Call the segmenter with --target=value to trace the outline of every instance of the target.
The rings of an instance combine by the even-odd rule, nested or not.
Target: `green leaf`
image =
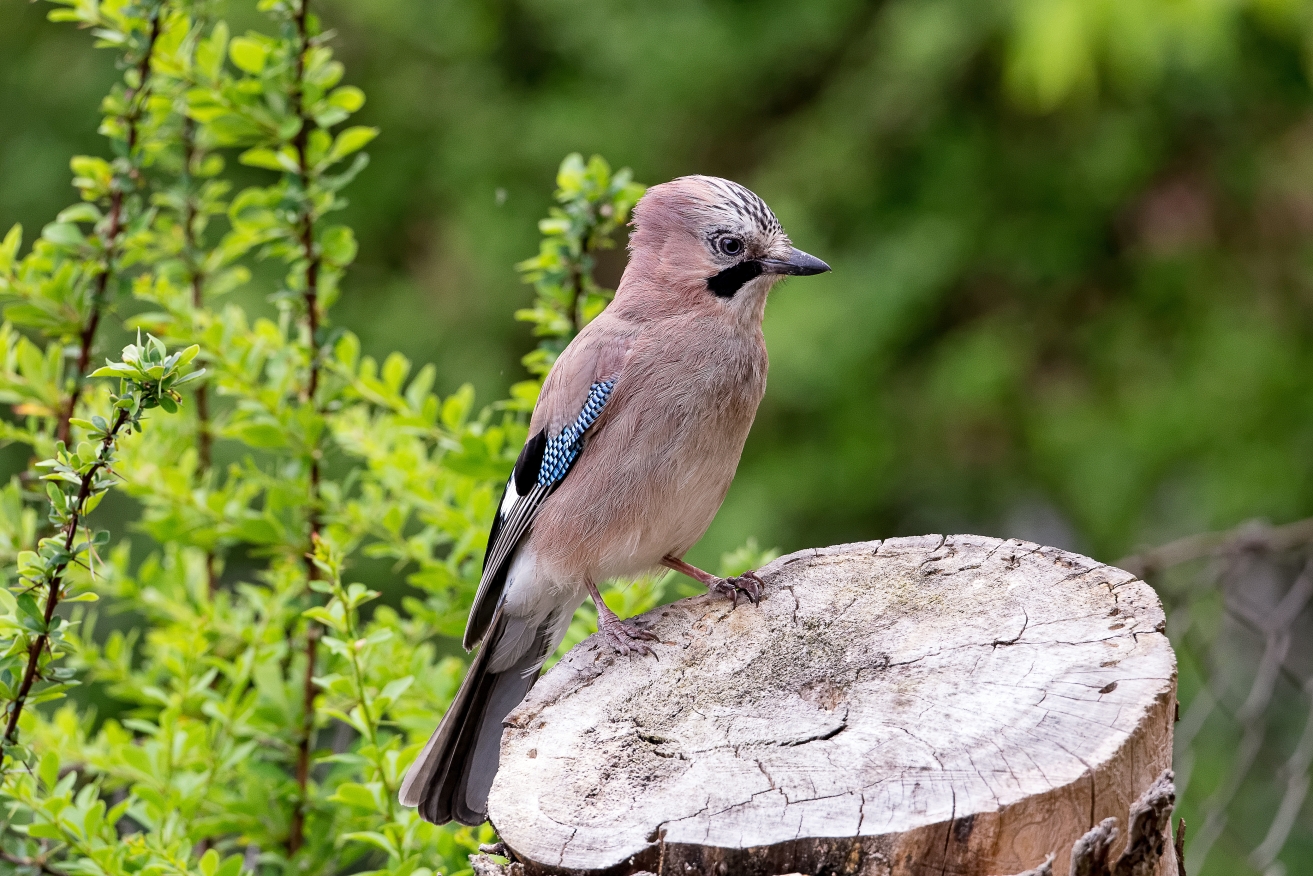
[[[357,244],[351,228],[340,225],[335,225],[327,228],[321,233],[320,244],[322,254],[329,262],[338,267],[345,267],[353,261],[357,252]]]
[[[34,597],[29,593],[23,593],[17,596],[17,606],[20,612],[37,623],[36,629],[44,629],[45,623],[43,614]]]
[[[247,73],[257,75],[263,71],[269,52],[267,46],[250,37],[238,37],[231,40],[228,49],[231,60],[238,68]]]
[[[362,107],[365,101],[364,91],[356,87],[347,85],[334,89],[329,95],[327,100],[330,105],[347,113],[354,113]]]
[[[335,355],[339,362],[350,371],[354,372],[358,364],[361,348],[360,341],[354,333],[345,332],[338,340],[334,350]]]
[[[183,366],[188,364],[195,359],[200,350],[200,346],[196,343],[178,352],[177,366]]]
[[[362,784],[349,782],[344,782],[337,787],[335,793],[328,799],[333,802],[338,802],[355,808],[373,811],[379,809],[379,802],[370,788]]]
[[[64,223],[88,222],[93,223],[98,222],[102,217],[100,210],[93,204],[84,202],[66,208],[57,215],[57,223]]]
[[[207,370],[202,368],[191,372],[177,379],[173,384],[174,387],[179,387],[192,382],[205,378]]]
[[[387,684],[380,693],[379,700],[386,699],[389,703],[393,702],[403,694],[414,682],[414,675],[396,679]]]
[[[228,435],[252,447],[268,449],[273,449],[286,446],[287,441],[283,430],[276,424],[264,422],[240,422],[228,427]]]
[[[272,149],[263,147],[248,149],[239,156],[239,161],[243,164],[283,172],[295,173],[299,171],[299,165],[294,151],[289,147],[284,147],[276,151]]]
[[[25,829],[27,835],[34,838],[60,841],[64,841],[64,834],[56,825],[39,822],[28,825]]]
[[[57,245],[70,248],[79,247],[86,244],[86,239],[77,225],[66,222],[54,222],[43,227],[42,236],[45,240]]]
[[[90,376],[95,378],[104,377],[116,377],[130,379],[134,379],[142,375],[137,369],[125,364],[117,363],[110,363],[92,372]]]
[[[212,80],[219,77],[229,35],[229,30],[225,21],[219,21],[215,26],[209,38],[201,41],[197,44],[195,56],[195,63],[205,77]]]
[[[346,628],[342,616],[329,611],[326,607],[316,606],[305,610],[302,614],[305,617],[317,620],[329,628],[340,631]]]
[[[343,130],[335,139],[327,157],[324,162],[330,165],[360,150],[377,136],[379,132],[377,128],[361,126],[354,126]]]
[[[361,842],[375,847],[392,856],[396,856],[398,852],[395,846],[387,836],[379,832],[373,831],[358,831],[342,834],[342,840],[349,842]]]
[[[91,514],[98,506],[106,494],[103,490],[92,494],[87,499],[82,511],[83,515]]]
[[[220,868],[215,872],[214,876],[239,876],[242,871],[244,860],[244,855],[232,855],[225,859]]]
[[[8,272],[17,258],[17,254],[21,246],[22,236],[22,228],[21,224],[15,224],[9,230],[0,244],[0,276]]]
[[[39,765],[38,772],[41,783],[48,790],[53,789],[58,782],[60,765],[58,756],[55,752],[51,751],[45,753],[41,758]]]

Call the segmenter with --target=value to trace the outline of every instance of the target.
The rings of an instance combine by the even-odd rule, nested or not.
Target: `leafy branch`
[[[6,581],[14,607],[0,611],[0,696],[13,703],[32,654],[37,658],[17,723],[23,766],[0,776],[0,802],[10,816],[0,834],[3,860],[41,863],[67,873],[235,876],[243,870],[307,874],[466,872],[467,858],[492,832],[430,825],[395,800],[402,776],[456,688],[464,664],[442,640],[462,624],[498,494],[521,444],[540,380],[525,381],[503,402],[479,406],[469,385],[438,397],[439,373],[395,353],[376,358],[328,318],[358,247],[352,230],[330,218],[345,205],[343,190],[365,167],[375,129],[346,123],[365,98],[344,76],[314,7],[300,0],[258,0],[272,27],[235,36],[195,0],[69,1],[79,24],[118,16],[116,30],[140,53],[158,20],[146,67],[137,53],[105,112],[117,159],[77,159],[86,202],[64,213],[23,258],[17,229],[0,241],[0,286],[12,325],[0,326],[0,399],[15,416],[0,419],[0,440],[25,441],[59,465],[40,469],[57,488],[57,536],[37,544],[37,508],[28,507],[20,480],[0,489],[0,574],[50,554],[54,564]],[[591,274],[641,192],[625,172],[572,155],[563,165],[543,248],[523,268],[534,286],[540,350],[529,362],[536,378],[608,299]],[[153,339],[105,372],[125,382],[116,399],[155,387],[166,411],[194,387],[196,416],[160,418],[133,441],[121,440],[140,418],[118,406],[103,421],[68,419],[76,444],[56,445],[53,428],[67,404],[67,375],[105,255],[96,223],[108,223],[116,185],[121,192],[121,228],[105,289],[103,322],[132,271],[132,293],[148,307],[128,322],[207,366],[210,386],[134,371],[163,352]],[[112,482],[138,501],[141,556],[86,529],[87,516]],[[345,571],[362,558],[391,560],[411,591],[344,582]],[[48,709],[33,705],[58,695],[75,674],[108,698],[112,707],[95,723],[76,696]],[[130,628],[96,629],[93,608],[70,605],[96,595],[135,618]],[[241,301],[264,291],[276,315],[256,316],[219,296],[245,286]],[[230,158],[271,177],[234,192]],[[217,565],[231,549],[242,556],[216,588]],[[124,117],[134,121],[137,143],[125,165]],[[649,603],[661,588],[638,586],[622,598]],[[90,382],[85,397],[99,410],[112,402]],[[252,269],[258,260],[280,264],[279,279]]]
[[[534,335],[542,339],[537,348],[524,358],[525,367],[541,380],[569,341],[608,304],[613,293],[598,286],[593,277],[596,252],[616,246],[613,233],[627,222],[630,212],[646,188],[634,182],[629,168],[613,172],[603,157],[594,155],[585,163],[581,155],[574,152],[564,159],[557,173],[556,206],[538,224],[543,236],[538,255],[516,264],[523,280],[534,285],[536,297],[533,307],[516,311],[516,318],[534,324]]]
[[[395,763],[390,770],[386,754],[396,746],[383,741],[380,732],[384,711],[414,682],[411,676],[392,680],[380,692],[369,685],[367,664],[378,650],[377,646],[391,638],[391,632],[383,627],[362,635],[359,609],[366,603],[376,599],[382,594],[356,582],[344,587],[341,577],[342,556],[327,542],[317,539],[312,559],[322,576],[310,586],[330,596],[328,605],[312,607],[305,612],[306,616],[319,622],[334,635],[324,636],[323,643],[332,655],[346,662],[350,670],[349,676],[329,675],[319,681],[329,693],[342,695],[350,705],[349,710],[327,709],[328,714],[356,730],[366,743],[356,754],[372,761],[380,792],[379,797],[388,821],[396,821],[396,784],[390,773],[395,771]]]
[[[112,93],[105,103],[109,114],[103,129],[121,144],[123,156],[109,164],[84,159],[83,170],[91,171],[77,182],[86,201],[108,199],[108,216],[95,223],[102,263],[95,275],[87,316],[81,326],[72,390],[56,425],[56,439],[67,444],[70,438],[70,422],[77,410],[111,280],[119,268],[121,238],[129,224],[125,211],[126,194],[141,184],[139,147],[141,119],[150,90],[152,53],[161,33],[163,9],[162,2],[143,2],[136,16],[125,10],[121,13],[95,5],[91,7],[68,0],[55,0],[73,8],[53,10],[49,17],[54,21],[73,21],[84,27],[97,27],[107,43],[122,47],[124,61],[130,65],[123,91]],[[74,169],[79,169],[75,158]]]
[[[21,678],[16,687],[0,685],[6,701],[3,746],[6,761],[16,743],[19,720],[37,681],[53,679],[59,683],[45,689],[35,702],[59,696],[69,685],[70,671],[46,666],[58,654],[63,623],[54,613],[62,602],[95,600],[93,592],[69,596],[65,589],[65,572],[72,563],[91,569],[95,549],[108,543],[109,532],[101,531],[79,538],[84,517],[94,509],[116,480],[113,469],[116,447],[124,430],[140,431],[144,412],[157,407],[174,413],[181,398],[177,388],[200,377],[203,372],[186,370],[198,351],[197,346],[169,355],[160,341],[151,337],[146,344],[134,344],[124,348],[121,360],[97,370],[92,376],[120,378],[119,392],[112,396],[113,423],[98,415],[89,420],[72,419],[71,424],[85,431],[88,439],[70,452],[60,441],[55,458],[36,463],[47,483],[51,523],[58,527],[58,535],[41,539],[35,551],[25,551],[18,556],[18,577],[26,586],[16,594],[0,589],[0,606],[12,636],[5,651],[6,663],[14,660],[16,654],[26,653]]]

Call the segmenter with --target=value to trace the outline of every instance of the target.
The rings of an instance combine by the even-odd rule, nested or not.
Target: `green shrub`
[[[524,361],[532,377],[514,386],[508,399],[479,408],[468,385],[443,399],[434,394],[435,372],[394,353],[379,362],[329,316],[357,247],[351,228],[332,222],[377,130],[348,123],[366,98],[348,84],[310,0],[258,0],[270,31],[236,36],[198,0],[59,0],[51,19],[73,22],[118,56],[124,75],[101,106],[112,159],[78,156],[71,163],[81,202],[63,211],[23,256],[17,227],[0,246],[0,289],[6,316],[0,335],[0,400],[11,407],[0,437],[48,457],[0,492],[0,689],[5,711],[1,858],[14,873],[73,874],[457,872],[490,829],[434,828],[395,801],[401,778],[454,692],[465,663],[456,645],[477,581],[489,521],[524,434],[542,377],[564,345],[609,299],[591,278],[593,252],[610,245],[643,189],[599,159],[566,158],[539,254],[519,266],[537,301],[516,316],[532,323],[541,343]],[[608,591],[622,613],[644,610],[666,596],[664,580],[643,580]],[[118,539],[83,522],[112,484],[136,501],[119,503]],[[348,579],[353,562],[390,561],[398,584],[385,594]],[[108,332],[119,327],[151,334],[101,369],[93,365]],[[264,316],[249,313],[228,293],[263,287],[272,306]],[[763,559],[754,546],[726,559],[735,572]],[[583,611],[566,647],[592,630]],[[233,177],[265,181],[237,191]],[[63,699],[77,681],[88,693]]]

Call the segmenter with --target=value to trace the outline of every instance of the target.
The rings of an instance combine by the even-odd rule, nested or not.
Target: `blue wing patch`
[[[563,480],[577,458],[582,448],[584,435],[600,415],[615,385],[614,379],[593,383],[582,409],[575,421],[564,429],[554,438],[548,440],[537,477],[537,483],[544,486],[554,485]]]

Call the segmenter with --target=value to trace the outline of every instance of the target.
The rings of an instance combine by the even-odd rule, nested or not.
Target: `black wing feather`
[[[542,429],[527,441],[516,462],[512,475],[512,480],[518,495],[525,496],[536,482],[540,471],[545,450],[548,443],[547,429]]]
[[[503,494],[502,501],[491,527],[479,588],[474,600],[462,644],[468,651],[483,638],[501,600],[511,559],[542,504],[568,474],[582,449],[584,436],[598,419],[615,384],[615,379],[593,383],[576,420],[554,437],[549,437],[545,429],[532,436],[521,451]],[[506,503],[513,498],[509,508]]]
[[[508,492],[514,487],[516,497],[526,495],[532,488],[538,475],[547,441],[546,429],[542,429],[527,441],[517,459],[511,476],[504,490],[488,536],[483,566],[483,571],[487,570],[493,547],[497,543],[507,515],[503,511]]]

